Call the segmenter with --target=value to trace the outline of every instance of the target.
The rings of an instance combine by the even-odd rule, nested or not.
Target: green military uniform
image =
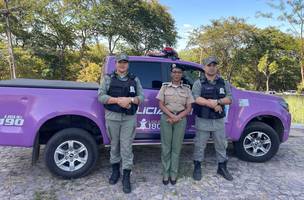
[[[133,157],[132,146],[133,140],[135,136],[136,120],[136,115],[126,115],[125,113],[121,113],[110,111],[106,109],[105,110],[106,128],[111,142],[110,163],[112,164],[119,163],[122,159],[122,169],[131,169],[133,164]],[[101,103],[106,104],[110,97],[107,93],[109,89],[111,78],[109,75],[105,75],[103,79],[101,80],[100,87],[98,91],[98,99]],[[144,98],[143,89],[140,82],[138,78],[135,78],[136,86],[137,96],[140,102],[143,102]],[[123,76],[120,76],[116,74],[117,78],[124,82],[128,80],[127,74]]]
[[[220,163],[224,162],[228,159],[226,154],[227,142],[225,131],[225,121],[224,123],[225,118],[215,119],[209,119],[201,118],[196,116],[195,119],[196,135],[194,141],[194,160],[199,161],[204,161],[204,151],[209,138],[211,132],[213,138],[216,151],[217,162]],[[201,96],[201,80],[196,80],[193,85],[192,90],[193,95],[195,100]],[[227,81],[225,81],[225,86],[226,96],[232,100],[231,90],[229,85]],[[218,77],[212,81],[208,80],[210,84],[215,84]]]
[[[169,177],[176,180],[178,173],[179,157],[181,149],[185,131],[187,121],[185,117],[178,122],[173,124],[167,123],[168,116],[163,113],[161,117],[160,123],[161,135],[161,141],[162,151],[161,156],[163,171],[163,175],[166,180]],[[156,98],[163,102],[167,109],[176,114],[186,109],[186,105],[194,102],[189,85],[183,84],[178,86],[174,85],[170,82],[165,82],[162,86]]]

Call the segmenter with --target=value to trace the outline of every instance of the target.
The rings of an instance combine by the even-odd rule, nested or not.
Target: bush
[[[299,83],[297,87],[297,92],[300,94],[304,93],[304,82],[300,83]]]

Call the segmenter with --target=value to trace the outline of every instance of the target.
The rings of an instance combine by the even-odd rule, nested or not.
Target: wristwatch
[[[217,104],[219,105],[223,104],[222,103],[221,99],[217,99]]]

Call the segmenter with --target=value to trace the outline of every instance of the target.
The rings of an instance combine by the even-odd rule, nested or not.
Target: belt
[[[170,112],[175,115],[177,115],[184,111],[184,110],[176,112],[170,111]]]

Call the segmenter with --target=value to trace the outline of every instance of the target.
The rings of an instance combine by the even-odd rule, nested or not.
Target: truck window
[[[146,89],[160,89],[162,84],[162,78],[161,67],[161,63],[157,62],[139,62],[141,61],[135,62],[134,61],[129,63],[129,71],[134,74],[139,78],[143,88]]]

